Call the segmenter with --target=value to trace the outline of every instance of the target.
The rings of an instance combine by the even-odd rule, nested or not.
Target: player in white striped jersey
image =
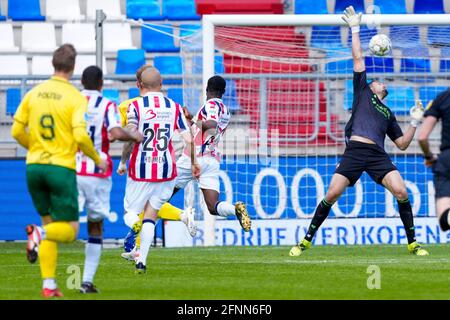
[[[218,144],[228,125],[231,117],[227,107],[222,100],[222,96],[225,92],[226,82],[222,77],[215,75],[208,80],[206,91],[207,95],[207,101],[198,112],[193,119],[194,140],[199,164],[201,169],[201,174],[199,180],[199,186],[202,191],[208,209],[211,214],[225,217],[236,215],[244,231],[248,232],[251,227],[251,221],[244,203],[239,201],[234,204],[223,201],[219,201],[220,185],[219,178],[221,156],[218,148]],[[184,153],[177,162],[178,174],[175,192],[184,187],[193,179],[190,173],[190,165],[189,150],[185,149]]]
[[[140,142],[143,137],[139,132],[129,132],[121,128],[120,117],[115,103],[102,96],[103,77],[102,70],[94,65],[84,69],[81,80],[84,88],[82,94],[88,99],[87,122],[87,129],[95,148],[103,159],[109,163],[107,172],[102,172],[96,167],[94,162],[80,151],[76,155],[76,161],[79,208],[81,212],[86,208],[88,220],[88,240],[85,251],[86,255],[83,276],[83,282],[80,289],[80,293],[94,293],[98,292],[93,283],[93,279],[100,260],[103,235],[103,219],[109,215],[110,207],[110,193],[112,186],[111,178],[112,170],[112,162],[109,152],[109,140],[133,141]]]
[[[131,153],[124,203],[125,213],[124,218],[126,225],[132,228],[139,224],[138,214],[145,209],[144,217],[140,230],[141,238],[140,253],[136,260],[136,273],[145,273],[148,252],[154,236],[155,224],[157,220],[157,213],[161,206],[171,198],[175,184],[177,173],[175,154],[172,144],[172,138],[175,130],[178,130],[184,141],[190,148],[190,175],[198,178],[200,171],[196,159],[192,136],[181,106],[162,94],[162,81],[159,71],[155,68],[148,68],[141,73],[141,85],[147,89],[145,94],[131,103],[128,108],[127,115],[128,124],[127,128],[136,130],[144,135],[143,143],[135,144],[130,150],[131,144],[126,145],[121,158],[124,163]]]

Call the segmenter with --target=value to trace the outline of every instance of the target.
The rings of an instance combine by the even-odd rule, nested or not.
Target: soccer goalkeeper
[[[356,14],[351,5],[344,12],[343,20],[350,26],[352,34],[352,52],[354,65],[353,86],[354,92],[351,118],[345,127],[346,148],[341,160],[336,169],[325,197],[317,207],[308,230],[303,240],[289,251],[291,256],[300,256],[304,250],[310,248],[312,240],[319,227],[327,217],[331,208],[348,186],[353,186],[365,170],[375,182],[382,185],[392,193],[397,200],[400,216],[405,229],[408,243],[407,249],[410,253],[421,256],[429,254],[416,241],[412,210],[405,184],[399,172],[384,149],[384,142],[386,134],[400,150],[406,150],[413,139],[416,129],[422,118],[424,112],[420,102],[410,109],[411,124],[404,134],[393,113],[382,101],[388,94],[385,84],[379,81],[373,81],[367,84],[364,58],[360,42],[359,33],[362,13]]]

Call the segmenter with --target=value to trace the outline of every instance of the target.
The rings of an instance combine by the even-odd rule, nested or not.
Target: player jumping
[[[103,238],[103,221],[110,213],[110,194],[112,186],[111,176],[112,172],[112,162],[109,152],[109,139],[113,140],[141,142],[143,137],[138,131],[131,133],[122,129],[119,115],[116,104],[110,100],[102,96],[101,92],[103,85],[103,74],[101,69],[96,66],[90,66],[83,71],[81,81],[84,88],[82,93],[88,100],[87,119],[87,128],[94,146],[101,156],[109,164],[107,172],[100,172],[93,161],[84,155],[81,151],[77,153],[77,178],[79,209],[81,213],[86,207],[87,215],[88,239],[85,250],[85,259],[82,284],[80,289],[81,293],[98,293],[93,283],[93,279],[99,264],[101,254]]]
[[[142,72],[142,86],[148,89],[146,94],[129,105],[127,113],[128,128],[141,132],[144,136],[144,142],[134,145],[131,155],[124,202],[125,213],[124,218],[126,225],[133,229],[139,222],[139,213],[145,209],[144,218],[140,229],[141,239],[140,253],[136,261],[136,273],[145,273],[148,252],[154,236],[155,226],[157,219],[157,213],[163,204],[171,198],[177,174],[177,170],[172,142],[174,131],[178,130],[186,143],[190,148],[190,171],[192,176],[198,177],[199,171],[191,133],[180,105],[161,94],[162,81],[159,71],[155,68],[148,68]]]
[[[352,50],[354,65],[353,85],[354,93],[351,117],[345,128],[346,148],[341,160],[336,169],[325,197],[318,205],[308,230],[304,239],[290,250],[290,256],[300,256],[304,250],[310,248],[312,239],[320,226],[327,217],[333,204],[337,201],[347,187],[355,184],[365,170],[375,182],[382,185],[392,193],[397,200],[401,219],[405,229],[408,242],[408,251],[413,254],[423,256],[429,253],[416,242],[412,210],[405,184],[399,172],[384,149],[384,142],[386,134],[400,150],[406,150],[413,138],[417,127],[422,118],[423,110],[420,104],[411,108],[410,113],[412,118],[411,125],[404,134],[399,126],[393,112],[381,102],[388,94],[385,84],[378,81],[367,83],[364,59],[359,36],[360,24],[362,13],[356,14],[354,10],[350,5],[344,12],[343,20],[350,26],[352,34]]]
[[[446,231],[450,230],[450,141],[450,88],[439,94],[426,111],[424,115],[426,117],[419,133],[419,144],[425,156],[425,166],[433,168],[434,183],[436,194],[436,211],[441,230]],[[440,149],[441,152],[438,158],[431,152],[429,145],[428,138],[440,118],[442,121],[441,142]]]
[[[225,92],[226,82],[221,76],[213,76],[208,81],[206,90],[207,96],[207,100],[194,118],[192,128],[194,131],[194,139],[196,147],[196,152],[201,170],[200,178],[198,182],[204,196],[204,199],[210,214],[225,217],[236,215],[244,231],[248,232],[251,227],[251,220],[249,216],[244,203],[239,201],[234,205],[224,201],[219,201],[220,183],[219,179],[220,163],[220,154],[218,148],[218,144],[226,129],[230,121],[230,113],[221,98]],[[174,194],[191,182],[193,179],[190,169],[189,147],[186,147],[182,155],[177,162],[178,175],[176,179],[176,185],[174,190]],[[135,249],[127,256],[131,261],[135,254]],[[119,175],[124,173],[118,171]]]

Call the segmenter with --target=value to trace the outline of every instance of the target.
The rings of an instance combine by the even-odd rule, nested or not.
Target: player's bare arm
[[[430,167],[437,161],[437,157],[432,153],[429,142],[429,137],[432,131],[436,125],[438,121],[437,117],[431,116],[427,116],[421,125],[421,129],[419,133],[418,139],[419,145],[424,155],[425,159],[425,166]]]
[[[354,9],[351,5],[345,9],[342,19],[348,24],[351,29],[352,35],[352,52],[354,64],[354,72],[361,72],[365,70],[365,65],[364,58],[359,35],[362,13],[356,14]]]
[[[123,175],[127,172],[127,169],[126,164],[130,156],[134,146],[135,142],[131,140],[125,142],[122,149],[122,153],[120,163],[117,170],[117,173],[122,176]],[[126,126],[126,129],[131,131],[132,132],[136,132],[138,131],[136,126],[134,125],[130,125],[130,124]]]
[[[197,160],[195,148],[195,143],[194,141],[192,132],[190,128],[188,128],[188,129],[182,132],[181,131],[181,136],[186,144],[187,146],[188,144],[190,152],[191,164],[192,174],[194,178],[198,179],[200,176],[200,166]]]
[[[138,143],[142,141],[143,140],[143,136],[139,131],[135,130],[130,131],[119,127],[113,127],[109,132],[110,136],[111,135],[112,139],[122,141],[133,141]]]

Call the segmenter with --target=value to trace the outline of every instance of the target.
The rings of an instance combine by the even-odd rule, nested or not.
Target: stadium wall
[[[261,164],[249,162],[242,163],[229,161],[223,164],[227,171],[222,171],[221,176],[223,195],[230,201],[242,200],[247,202],[250,215],[255,219],[253,233],[242,235],[238,221],[218,220],[216,227],[216,245],[269,245],[294,244],[304,233],[315,206],[322,197],[330,175],[336,164],[336,156],[306,157],[279,157],[276,166],[269,168]],[[352,244],[397,243],[404,241],[404,231],[399,218],[388,218],[397,216],[395,200],[379,186],[375,185],[365,173],[357,186],[348,190],[331,212],[329,216],[340,219],[329,219],[317,239],[318,244],[332,244],[347,243]],[[24,159],[1,159],[0,164],[0,202],[0,240],[25,240],[24,227],[29,223],[39,223],[39,218],[35,211],[26,187],[25,164]],[[431,172],[423,167],[421,157],[407,156],[406,161],[397,164],[401,172],[408,172],[404,176],[409,190],[418,229],[418,239],[425,243],[438,242],[450,242],[450,233],[441,233],[435,217],[434,200],[434,191]],[[126,178],[114,174],[110,217],[105,223],[105,238],[122,239],[128,230],[123,221],[123,200]],[[201,245],[203,240],[202,222],[199,226],[200,231],[195,239],[189,238],[185,229],[178,230],[182,224],[177,222],[166,223],[166,240],[168,246]],[[183,207],[183,193],[179,192],[173,199],[171,203],[179,207]],[[85,216],[81,216],[80,238],[86,239]],[[263,179],[273,179],[272,188],[260,187]],[[113,161],[118,166],[118,158]]]

